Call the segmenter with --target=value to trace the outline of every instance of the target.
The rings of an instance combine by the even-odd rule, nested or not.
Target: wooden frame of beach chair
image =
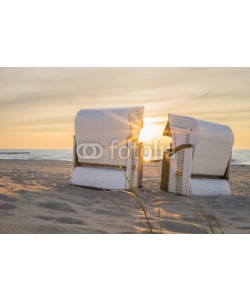
[[[77,114],[75,124],[75,135],[73,141],[73,160],[74,168],[71,179],[72,185],[77,185],[101,189],[109,189],[114,190],[125,189],[129,190],[132,184],[136,187],[142,187],[143,161],[143,144],[138,141],[140,131],[143,126],[143,117],[144,107],[132,107],[130,108],[120,108],[93,110],[82,110]],[[102,146],[103,150],[103,155],[97,159],[91,159],[79,157],[77,149],[83,143],[94,143]],[[128,156],[119,158],[121,150],[125,151]],[[116,141],[114,153],[110,153],[113,141]]]
[[[162,173],[161,180],[161,189],[170,192],[182,195],[202,195],[206,196],[223,195],[229,195],[231,192],[228,180],[229,180],[232,148],[234,139],[232,131],[228,126],[200,120],[188,117],[179,116],[170,114],[168,122],[164,131],[164,135],[172,137],[174,148],[172,151],[165,151],[163,155]]]

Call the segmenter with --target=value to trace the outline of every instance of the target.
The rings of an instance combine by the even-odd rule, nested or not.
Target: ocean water
[[[29,149],[14,150],[12,149],[3,149],[5,150],[0,150],[0,159],[12,159],[35,160],[51,160],[68,161],[72,161],[73,153],[74,152],[70,149],[65,149],[61,150],[59,149],[53,150],[47,149],[49,150]],[[232,164],[246,165],[250,165],[250,150],[233,150],[232,157]],[[160,159],[162,158],[160,153],[153,153],[151,159]],[[20,152],[29,152],[29,154],[17,154]],[[11,154],[7,153],[11,152]]]
[[[5,150],[0,150],[0,159],[13,159],[34,160],[53,160],[68,161],[72,161],[73,153],[74,152],[70,149],[66,149],[60,150],[62,149],[52,149],[54,150],[48,149],[19,149],[21,150],[3,149]],[[18,154],[21,152],[30,152],[26,154],[22,154],[24,153]],[[7,154],[5,153],[11,152],[11,154]]]
[[[250,165],[250,150],[233,150],[232,157],[232,164],[246,165]]]

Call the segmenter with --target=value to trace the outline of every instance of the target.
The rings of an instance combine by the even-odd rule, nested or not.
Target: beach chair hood
[[[117,165],[114,158],[119,156],[119,163],[124,166],[126,165],[126,159],[123,159],[119,153],[122,146],[125,152],[128,139],[138,142],[140,132],[143,126],[143,117],[144,107],[133,107],[131,108],[121,108],[99,109],[80,110],[75,119],[75,127],[76,147],[84,143],[95,143],[101,145],[104,152],[100,158],[94,161],[92,160],[79,158],[79,162],[100,164]],[[114,149],[113,158],[111,156],[110,149],[113,142]],[[123,153],[125,157],[126,153]]]

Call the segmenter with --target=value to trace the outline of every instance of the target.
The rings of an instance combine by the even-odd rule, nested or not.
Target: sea
[[[2,149],[0,152],[0,159],[5,159],[10,160],[14,159],[25,160],[49,160],[68,161],[72,161],[73,153],[72,149],[52,149],[54,150],[48,149],[22,149],[18,150],[10,149]],[[232,155],[232,164],[245,165],[250,165],[250,150],[233,150]],[[158,160],[162,158],[160,151],[156,153],[152,153],[150,159],[145,160]]]

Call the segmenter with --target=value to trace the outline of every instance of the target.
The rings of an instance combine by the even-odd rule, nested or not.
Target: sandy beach
[[[73,186],[69,184],[73,163],[64,161],[56,161],[0,160],[0,233],[94,233],[149,233],[148,228],[138,202],[132,195],[126,192],[97,190]],[[231,186],[233,195],[224,197],[186,197],[160,191],[161,162],[145,162],[144,169],[143,188],[139,189],[140,198],[144,201],[154,232],[173,233],[204,233],[192,209],[200,203],[206,213],[211,219],[216,218],[222,226],[224,233],[250,233],[250,166],[233,165],[231,173]]]

